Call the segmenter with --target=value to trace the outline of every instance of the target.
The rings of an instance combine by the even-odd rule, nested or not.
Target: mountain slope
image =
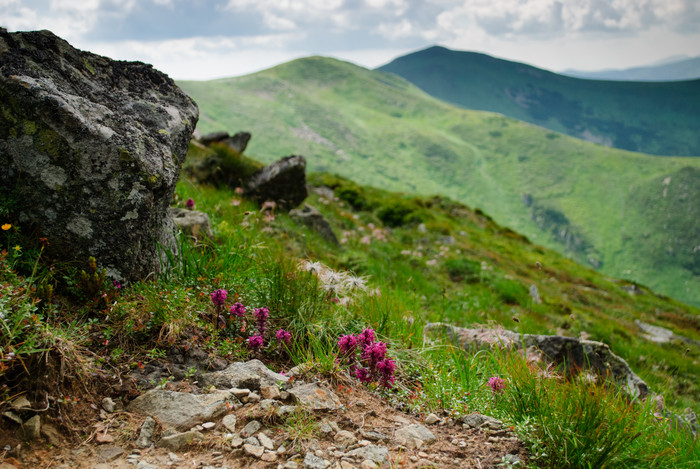
[[[585,142],[495,114],[457,108],[429,96],[395,75],[369,70],[332,59],[313,57],[299,60],[244,77],[204,82],[182,82],[178,84],[199,103],[201,114],[199,130],[204,133],[217,130],[247,130],[254,134],[247,153],[267,162],[289,153],[305,154],[311,171],[333,172],[376,187],[422,194],[440,194],[482,209],[500,223],[526,235],[536,242],[567,252],[578,261],[596,266],[606,273],[639,281],[689,303],[700,304],[700,277],[686,266],[697,261],[697,237],[685,238],[674,229],[697,230],[699,219],[686,217],[699,203],[697,191],[679,195],[667,214],[674,222],[650,224],[638,193],[645,193],[651,201],[663,199],[663,188],[656,185],[667,180],[671,195],[678,181],[699,188],[698,173],[685,168],[700,169],[700,158],[660,158],[617,150]],[[645,236],[659,241],[652,245],[644,243]]]
[[[433,96],[470,109],[492,111],[589,141],[628,150],[658,155],[700,156],[700,114],[695,103],[700,102],[700,80],[669,83],[645,83],[586,80],[560,75],[523,64],[498,59],[478,53],[454,51],[440,47],[431,48],[398,58],[379,70],[394,73],[406,79]]]
[[[700,78],[700,57],[687,58],[661,64],[623,69],[606,70],[589,72],[574,70],[568,70],[561,72],[561,74],[578,78],[604,80],[645,81],[669,81],[692,80]]]

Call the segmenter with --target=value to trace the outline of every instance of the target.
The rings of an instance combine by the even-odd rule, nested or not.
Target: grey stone
[[[377,441],[388,440],[389,436],[381,432],[375,431],[371,431],[360,430],[360,435],[364,438],[371,441]]]
[[[262,385],[277,385],[278,382],[286,382],[290,379],[281,374],[275,373],[265,366],[260,360],[255,359],[247,362],[236,362],[231,364],[223,370],[211,373],[206,373],[202,375],[199,381],[201,386],[214,386],[218,388],[243,388],[258,391]]]
[[[250,444],[244,444],[243,447],[244,451],[248,454],[258,458],[262,457],[264,453],[264,448],[261,446],[254,446]]]
[[[22,420],[19,415],[12,411],[7,411],[2,414],[2,415],[12,421],[20,425],[24,422]]]
[[[262,423],[256,420],[251,420],[253,421],[248,422],[241,431],[240,434],[242,438],[246,438],[253,435],[257,432],[262,428]]]
[[[227,414],[229,415],[224,416],[222,420],[222,423],[226,429],[228,429],[231,433],[235,432],[235,428],[237,421],[236,416],[232,414]]]
[[[635,322],[640,329],[645,333],[644,338],[653,342],[661,343],[665,343],[670,342],[674,338],[674,334],[671,330],[657,326],[654,326],[650,324],[644,323],[636,319]]]
[[[53,425],[49,423],[42,423],[40,431],[41,435],[53,446],[59,448],[64,442],[64,438],[61,432]]]
[[[280,405],[279,401],[268,399],[266,399],[260,402],[260,409],[264,412],[271,412],[275,410],[276,408],[280,406]]]
[[[201,425],[201,427],[205,430],[210,430],[216,427],[216,423],[212,422],[206,422]]]
[[[424,443],[429,444],[437,440],[432,432],[422,425],[418,424],[412,424],[397,430],[396,431],[393,438],[401,444],[406,444],[410,445],[413,440],[416,439],[420,440]]]
[[[176,226],[186,235],[197,239],[212,238],[213,234],[211,228],[211,223],[208,214],[195,210],[191,210],[175,207],[170,207],[170,214]]]
[[[22,424],[20,428],[20,434],[24,439],[29,440],[36,440],[40,438],[41,424],[40,415],[35,415]]]
[[[330,225],[330,224],[320,211],[314,207],[305,203],[301,209],[294,209],[290,211],[289,215],[295,220],[307,226],[318,233],[321,237],[330,243],[337,245],[339,244],[338,240]]]
[[[110,413],[112,413],[118,410],[118,405],[110,397],[106,397],[102,399],[101,403],[104,410]]]
[[[328,468],[331,464],[330,462],[322,458],[317,456],[311,452],[307,452],[303,461],[303,467],[306,469],[324,469]]]
[[[341,405],[339,398],[330,390],[313,383],[309,383],[302,385],[296,386],[289,390],[290,393],[302,407],[313,410],[337,410]]]
[[[368,445],[366,446],[357,448],[350,451],[347,454],[353,457],[360,458],[364,460],[370,460],[375,462],[381,464],[388,461],[389,457],[389,452],[387,448],[382,446],[372,445]]]
[[[276,415],[283,418],[294,413],[298,410],[298,406],[281,406],[275,411]]]
[[[100,463],[108,463],[113,461],[118,458],[124,454],[124,450],[120,447],[112,445],[106,445],[97,447],[97,458]]]
[[[264,433],[259,433],[258,435],[258,439],[260,443],[265,449],[272,450],[274,449],[274,442]]]
[[[373,461],[371,460],[365,460],[360,464],[360,469],[378,469],[379,466]]]
[[[214,132],[206,134],[202,136],[198,139],[202,144],[207,145],[214,143],[220,142],[228,138],[229,138],[229,133],[224,131],[217,131],[219,132]]]
[[[334,438],[335,443],[339,445],[344,447],[348,447],[356,443],[357,439],[353,433],[346,430],[342,430],[337,432]]]
[[[251,445],[254,446],[261,446],[259,439],[255,437],[251,436],[249,437],[248,437],[242,442],[245,444]]]
[[[170,250],[175,248],[173,225],[168,210],[198,115],[197,105],[167,76],[144,63],[116,61],[76,49],[49,31],[10,32],[0,29],[0,100],[3,104],[0,126],[0,196],[8,196],[17,191],[23,193],[16,210],[22,225],[37,227],[34,232],[51,240],[44,254],[59,260],[85,262],[92,256],[109,277],[119,281],[137,280],[159,270],[163,259],[157,243]]]
[[[14,411],[18,412],[27,410],[31,410],[32,408],[30,401],[23,395],[16,398],[11,401],[10,406]]]
[[[605,379],[609,379],[633,397],[645,398],[649,392],[646,383],[633,372],[625,360],[614,354],[608,345],[603,343],[566,336],[522,334],[511,331],[483,328],[468,329],[441,323],[429,323],[424,328],[424,338],[445,338],[469,352],[487,348],[525,349],[528,359],[561,365],[568,377],[584,371],[592,371]]]
[[[185,430],[207,421],[214,420],[227,412],[227,403],[233,402],[234,396],[226,391],[218,391],[208,394],[196,395],[158,389],[153,389],[138,397],[131,402],[128,407],[129,411],[151,416],[167,427],[172,427],[178,430]]]
[[[185,431],[187,432],[177,433],[173,435],[161,438],[156,445],[157,447],[166,449],[170,451],[177,451],[186,446],[203,440],[203,436],[202,433],[195,431]]]
[[[158,469],[158,466],[154,464],[149,463],[146,461],[142,460],[137,463],[137,469]]]
[[[279,386],[275,385],[268,385],[266,386],[261,386],[261,390],[260,388],[262,398],[268,400],[275,400],[280,398],[280,391]]]
[[[154,419],[149,416],[144,421],[141,428],[139,437],[136,442],[136,446],[140,448],[146,448],[151,446],[156,423]]]
[[[498,420],[492,417],[476,413],[472,413],[460,417],[458,420],[469,427],[474,428],[478,428],[484,425],[486,425],[493,429],[496,429],[502,427],[502,423]]]
[[[248,389],[231,388],[229,391],[230,392],[236,397],[239,399],[241,399],[248,396],[249,395],[251,391]]]
[[[298,467],[299,467],[297,463],[293,461],[287,461],[283,467],[285,469],[298,469]]]
[[[433,425],[439,422],[440,420],[438,416],[433,413],[431,413],[425,418],[424,422],[428,425]]]
[[[306,162],[304,156],[287,156],[267,166],[253,176],[246,184],[243,194],[261,204],[267,201],[274,201],[279,209],[288,210],[297,206],[308,196],[305,168]]]
[[[251,138],[251,134],[247,132],[238,132],[232,136],[222,139],[222,142],[226,144],[230,149],[237,153],[242,154],[245,150]]]

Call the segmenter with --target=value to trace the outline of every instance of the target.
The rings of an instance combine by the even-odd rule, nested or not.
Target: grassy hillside
[[[700,116],[694,103],[700,102],[700,80],[666,83],[623,82],[586,80],[564,76],[519,63],[511,62],[476,53],[455,51],[437,46],[396,59],[380,69],[403,77],[433,96],[470,109],[492,111],[586,140],[627,150],[659,155],[700,156]]]
[[[180,82],[180,86],[198,102],[202,114],[198,128],[202,133],[219,130],[248,130],[254,135],[247,152],[267,162],[291,153],[304,154],[312,171],[335,172],[364,184],[423,195],[440,194],[486,211],[498,222],[524,234],[537,243],[553,247],[612,276],[633,279],[686,302],[700,305],[700,278],[694,270],[700,252],[696,249],[699,218],[687,216],[700,205],[697,194],[699,158],[659,158],[595,145],[496,114],[462,109],[432,98],[399,77],[327,58],[314,57],[291,62],[250,76],[205,82]],[[653,200],[656,212],[645,210]]]
[[[628,282],[611,279],[537,245],[493,221],[489,216],[443,197],[413,197],[366,187],[336,175],[312,174],[308,202],[321,211],[341,241],[333,245],[286,214],[259,208],[230,188],[216,188],[183,179],[177,184],[175,206],[193,205],[211,216],[213,239],[194,241],[182,235],[178,257],[169,256],[160,273],[125,286],[107,281],[93,262],[58,264],[44,257],[34,238],[20,230],[13,212],[2,213],[3,236],[0,240],[0,378],[3,383],[0,406],[4,412],[18,394],[47,406],[41,422],[53,415],[79,435],[81,443],[91,450],[96,426],[107,419],[98,407],[104,395],[127,403],[150,387],[203,392],[197,378],[210,364],[258,358],[277,372],[303,364],[303,381],[322,381],[340,392],[370,392],[383,405],[425,418],[429,412],[439,413],[453,433],[444,444],[466,431],[455,419],[473,412],[502,418],[526,445],[524,467],[694,468],[700,458],[700,444],[654,411],[654,401],[630,402],[625,394],[587,380],[567,380],[555,370],[523,360],[520,355],[486,351],[468,355],[450,346],[431,345],[423,340],[423,325],[437,320],[458,325],[484,324],[527,332],[584,336],[608,343],[677,414],[700,405],[700,338],[699,311]],[[338,338],[372,329],[393,364],[386,389],[374,378],[365,384],[352,377]],[[317,428],[327,416],[308,412],[302,422],[265,413],[265,424],[292,454],[306,452],[304,439],[321,438]],[[132,445],[139,433],[139,420],[133,413],[116,412],[108,420],[119,445]],[[218,451],[245,465],[253,460],[241,452],[231,452],[231,442],[220,433],[212,432],[188,457],[201,459],[202,453]],[[635,319],[670,329],[681,338],[660,344],[646,339]],[[191,350],[206,359],[185,373],[165,365]],[[0,437],[19,445],[14,421],[2,419]],[[395,467],[416,467],[405,458],[419,451],[408,448],[390,463]],[[210,151],[191,144],[188,165],[208,156]],[[342,425],[357,426],[344,409],[333,413]],[[227,156],[244,168],[251,163],[232,153]],[[492,435],[485,429],[470,429],[469,436]],[[535,285],[542,301],[534,302],[528,291]],[[250,347],[254,336],[262,338],[261,346]],[[279,330],[288,331],[287,344],[280,339]],[[437,467],[464,466],[451,460]],[[158,380],[149,378],[151,371],[159,369]],[[497,390],[489,381],[502,380]],[[370,408],[381,415],[383,406]]]

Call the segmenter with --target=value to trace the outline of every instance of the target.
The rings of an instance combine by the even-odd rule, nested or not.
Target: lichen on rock
[[[114,277],[122,281],[141,278],[158,269],[160,264],[158,245],[174,247],[173,226],[168,209],[198,116],[198,107],[168,76],[143,63],[116,61],[77,49],[48,31],[10,33],[0,27],[0,166],[0,196],[18,198],[16,218],[23,224],[34,227],[51,242],[48,254],[60,259],[85,261],[91,255]]]

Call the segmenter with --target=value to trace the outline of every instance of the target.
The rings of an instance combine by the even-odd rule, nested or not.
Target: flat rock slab
[[[405,442],[411,442],[415,439],[421,440],[423,443],[428,444],[435,442],[436,438],[432,432],[422,425],[418,424],[412,424],[396,430],[393,438],[400,443]]]
[[[502,329],[476,328],[462,328],[442,323],[431,323],[424,325],[424,337],[444,338],[469,352],[484,349],[499,348],[516,350],[524,348],[528,359],[559,365],[569,377],[585,370],[589,370],[604,379],[610,379],[632,396],[644,398],[648,393],[648,388],[645,382],[633,372],[625,360],[614,354],[608,345],[600,342],[556,335],[522,334]]]
[[[232,403],[235,399],[231,393],[226,391],[218,391],[208,394],[197,395],[158,389],[153,389],[138,397],[131,402],[128,407],[129,411],[153,417],[164,426],[181,430],[186,430],[208,421],[214,420],[223,415],[228,411],[227,403]]]
[[[222,389],[238,388],[252,390],[260,390],[261,386],[270,386],[288,382],[290,378],[274,372],[265,366],[260,360],[255,359],[247,362],[236,362],[231,364],[223,370],[201,375],[199,382],[203,386],[213,386]]]
[[[171,451],[177,451],[190,444],[198,442],[203,440],[203,434],[197,431],[186,431],[188,432],[179,433],[161,438],[156,445],[158,447],[167,449]]]
[[[303,385],[297,386],[289,390],[290,394],[293,396],[300,406],[312,410],[335,410],[342,406],[340,399],[331,390],[313,383],[309,383]]]
[[[387,448],[382,446],[372,445],[368,445],[366,446],[357,448],[350,451],[347,454],[354,457],[358,457],[364,460],[370,460],[376,463],[381,464],[389,460],[389,452]]]

